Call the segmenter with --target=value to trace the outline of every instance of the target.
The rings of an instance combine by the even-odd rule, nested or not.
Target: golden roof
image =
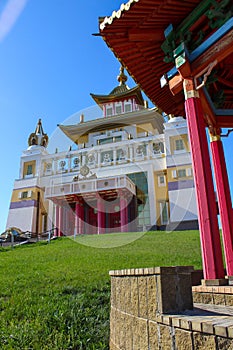
[[[153,128],[158,130],[158,133],[162,133],[164,120],[162,116],[157,108],[147,109],[148,108],[133,112],[107,117],[103,117],[96,119],[72,125],[58,125],[61,131],[75,143],[78,143],[79,137],[92,133],[126,126],[131,125],[141,125],[149,123],[153,126]]]

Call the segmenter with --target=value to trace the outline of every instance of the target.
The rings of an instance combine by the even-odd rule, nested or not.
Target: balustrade
[[[122,163],[133,162],[139,162],[155,158],[164,157],[165,153],[164,146],[164,140],[156,135],[157,136],[151,136],[119,142],[115,145],[114,149],[112,144],[100,145],[90,149],[88,154],[88,148],[83,149],[67,154],[62,153],[55,158],[46,157],[43,163],[42,174],[45,176],[50,176],[54,174],[76,172],[78,172],[83,165],[87,165],[91,169],[115,165],[113,166],[121,165]]]

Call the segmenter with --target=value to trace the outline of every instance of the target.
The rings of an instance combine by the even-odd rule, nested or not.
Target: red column
[[[232,204],[226,164],[225,160],[223,147],[220,135],[210,135],[211,139],[211,150],[216,183],[217,194],[219,207],[219,211],[221,220],[222,228],[222,232],[224,247],[226,266],[228,276],[233,276],[233,229]]]
[[[75,205],[75,222],[76,234],[84,234],[84,208],[82,204],[82,203],[77,201]]]
[[[70,223],[69,234],[72,235],[74,234],[75,226],[74,219],[75,221],[75,216],[73,210],[72,211],[71,207],[69,207],[69,217]]]
[[[97,222],[98,228],[97,230],[98,234],[105,233],[106,224],[105,205],[104,200],[100,197],[98,197],[97,200]]]
[[[215,197],[209,154],[205,128],[204,119],[201,103],[198,93],[195,89],[193,81],[188,79],[184,79],[185,106],[191,149],[196,194],[201,242],[204,278],[207,280],[212,279],[220,279],[224,278],[224,271],[218,224],[217,215],[217,210],[215,204]]]
[[[56,219],[55,224],[56,230],[54,232],[54,236],[56,237],[58,236],[59,226],[59,207],[57,203],[56,206],[56,212],[55,221]]]
[[[59,209],[59,213],[58,228],[58,237],[64,236],[63,235],[63,207],[61,206],[59,206],[58,211]]]
[[[120,212],[121,228],[121,232],[128,232],[128,204],[127,199],[123,197],[124,195],[125,194],[121,194],[120,201]]]

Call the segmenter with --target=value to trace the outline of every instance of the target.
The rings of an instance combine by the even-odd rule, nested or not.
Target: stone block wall
[[[111,303],[110,326],[110,350],[154,350],[158,349],[163,350],[209,350],[233,349],[233,317],[229,318],[226,317],[226,326],[221,317],[220,321],[214,314],[210,316],[207,312],[201,313],[193,308],[191,275],[192,267],[157,267],[157,268],[110,271],[111,279]]]
[[[215,287],[200,285],[198,286],[193,286],[192,291],[193,289],[193,299],[195,303],[214,304],[214,305],[233,306],[233,286],[213,286]]]

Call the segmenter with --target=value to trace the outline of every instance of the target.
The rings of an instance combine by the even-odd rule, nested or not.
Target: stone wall
[[[206,286],[200,285],[198,286],[193,286],[192,291],[193,289],[193,300],[195,303],[214,304],[214,305],[233,306],[233,286]]]
[[[205,350],[209,350],[233,349],[233,317],[227,320],[227,327],[222,320],[218,322],[218,318],[216,314],[210,315],[205,309],[202,313],[198,308],[193,310],[191,274],[192,267],[156,267],[158,268],[122,270],[110,272],[111,278],[111,304],[110,327],[110,350],[154,350],[158,349],[163,350],[169,349],[176,350],[192,350],[196,349]]]

